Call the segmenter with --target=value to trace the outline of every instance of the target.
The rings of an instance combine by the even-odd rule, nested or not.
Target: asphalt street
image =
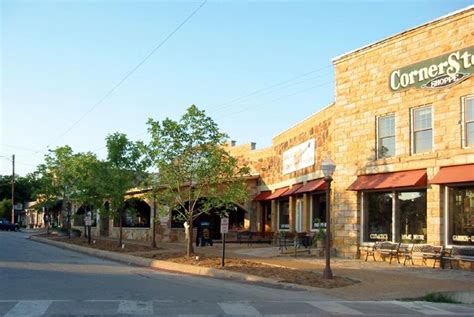
[[[193,316],[333,316],[379,315],[428,316],[474,316],[474,309],[466,305],[438,304],[431,303],[386,301],[382,302],[357,302],[343,301],[320,294],[299,289],[278,287],[268,285],[245,283],[157,271],[96,258],[28,240],[29,234],[14,232],[0,232],[0,316],[147,316],[154,315]]]

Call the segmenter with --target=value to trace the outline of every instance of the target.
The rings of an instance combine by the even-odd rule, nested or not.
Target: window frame
[[[289,198],[285,198],[287,199],[281,199],[276,200],[277,208],[277,220],[278,218],[277,227],[278,231],[290,231],[290,211]],[[281,228],[281,224],[280,207],[282,202],[286,201],[287,200],[288,200],[288,228]]]
[[[309,222],[310,232],[315,232],[319,230],[319,228],[313,228],[313,224],[314,206],[313,207],[314,202],[313,197],[317,195],[324,196],[324,199],[326,194],[327,193],[318,192],[314,192],[309,195],[310,207],[310,215]],[[321,224],[324,224],[323,229],[325,229],[327,225],[327,222],[321,222]]]
[[[434,109],[432,105],[430,104],[426,104],[428,105],[424,105],[416,107],[410,109],[411,125],[410,123],[411,129],[411,155],[418,155],[422,154],[431,153],[434,151]],[[416,151],[415,143],[415,134],[418,132],[425,131],[429,131],[427,130],[431,130],[431,149],[427,151],[419,152]],[[418,110],[419,111],[424,109],[430,109],[431,113],[431,117],[430,128],[420,129],[415,131],[415,114]]]
[[[428,192],[426,187],[411,187],[409,188],[398,188],[390,189],[370,190],[360,191],[360,206],[361,213],[360,226],[360,245],[369,245],[375,243],[370,241],[365,241],[366,227],[366,223],[369,219],[369,211],[366,203],[368,194],[375,193],[390,193],[393,195],[392,202],[392,213],[391,215],[392,219],[391,228],[392,232],[391,235],[387,241],[394,242],[400,242],[397,232],[399,231],[399,227],[400,223],[398,218],[400,210],[396,210],[398,203],[396,202],[399,192],[419,192],[423,191]],[[428,196],[426,196],[427,201],[426,210],[426,224],[428,227]],[[428,235],[426,235],[426,242],[428,238]]]
[[[468,123],[473,123],[474,125],[474,117],[471,121],[467,121],[466,112],[467,114],[467,101],[469,100],[473,100],[474,102],[474,95],[470,94],[472,95],[468,95],[461,97],[461,128],[462,144],[462,148],[467,148],[465,149],[473,148],[474,146],[474,141],[473,139],[470,145],[468,142],[467,127]]]
[[[396,118],[395,113],[388,113],[382,115],[376,116],[376,156],[377,160],[381,159],[385,159],[392,158],[397,156],[396,145]],[[379,150],[381,137],[380,136],[380,119],[386,118],[388,117],[393,117],[394,123],[394,127],[393,136],[389,136],[394,138],[395,142],[394,143],[394,154],[391,156],[380,156],[380,152]],[[383,137],[385,138],[383,139],[387,138],[389,137]]]
[[[444,192],[444,209],[443,216],[446,221],[444,221],[444,247],[454,247],[452,246],[460,247],[465,247],[467,245],[458,244],[454,244],[452,238],[453,234],[452,229],[452,223],[450,205],[451,201],[451,197],[450,193],[453,188],[464,187],[474,187],[474,183],[459,183],[455,184],[447,184],[443,186]],[[468,248],[472,246],[467,246]]]

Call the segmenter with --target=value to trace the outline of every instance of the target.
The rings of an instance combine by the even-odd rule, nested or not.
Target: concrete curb
[[[35,236],[30,236],[31,240],[83,253],[97,257],[118,261],[139,266],[168,271],[194,275],[225,279],[230,279],[249,282],[257,282],[284,287],[296,288],[311,291],[316,291],[320,292],[326,289],[302,285],[282,282],[274,279],[243,273],[229,271],[213,268],[202,267],[159,260],[148,259],[126,254],[89,248],[48,239]]]

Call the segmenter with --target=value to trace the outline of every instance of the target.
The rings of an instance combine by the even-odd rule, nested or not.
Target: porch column
[[[294,232],[296,230],[295,226],[296,210],[296,200],[294,196],[290,196],[289,199],[289,228],[290,232]]]
[[[264,231],[263,224],[263,220],[262,222],[263,216],[263,212],[262,203],[258,201],[257,203],[256,201],[256,231],[258,232],[262,232]]]
[[[278,231],[278,227],[277,210],[277,202],[276,200],[272,200],[271,203],[271,226],[272,232],[276,232]]]
[[[303,195],[303,230],[309,232],[311,229],[311,204],[310,197],[312,197],[308,194],[306,193],[304,194]]]

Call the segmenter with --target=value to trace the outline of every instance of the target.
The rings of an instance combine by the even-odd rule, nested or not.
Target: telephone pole
[[[14,199],[15,181],[15,156],[13,153],[12,158],[12,196],[11,200],[12,202],[12,206],[11,223],[13,224],[15,223],[14,218],[14,213],[15,209],[14,207],[15,203]]]

